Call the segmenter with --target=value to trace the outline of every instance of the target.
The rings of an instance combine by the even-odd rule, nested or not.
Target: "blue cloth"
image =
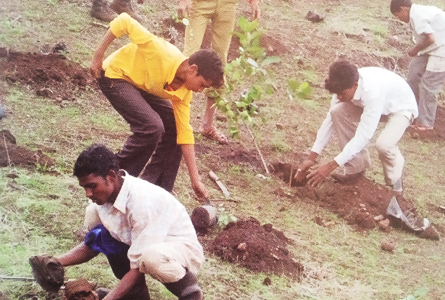
[[[3,119],[1,118],[6,117],[6,114],[4,110],[0,104],[0,119]]]
[[[107,229],[101,224],[96,226],[86,235],[84,244],[89,248],[94,251],[102,253],[106,255],[117,255],[124,254],[125,256],[130,246],[113,238]]]

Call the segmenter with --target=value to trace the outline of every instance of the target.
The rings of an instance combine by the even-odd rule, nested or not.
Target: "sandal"
[[[212,125],[212,129],[209,131],[205,131],[201,129],[199,131],[200,134],[205,137],[209,139],[217,141],[220,144],[228,144],[228,139],[225,135],[221,133],[213,126]]]
[[[433,127],[429,127],[416,125],[414,128],[415,130],[420,131],[428,131],[433,130]]]

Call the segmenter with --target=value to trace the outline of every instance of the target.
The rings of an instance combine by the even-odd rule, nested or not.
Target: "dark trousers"
[[[120,167],[125,170],[131,175],[137,177],[143,171],[141,178],[162,187],[171,193],[176,178],[182,156],[182,152],[180,147],[177,143],[177,136],[176,125],[172,105],[170,101],[148,93],[121,79],[112,79],[102,76],[98,81],[99,87],[115,109],[130,125],[130,129],[133,134],[128,138],[122,149],[117,155]]]
[[[129,247],[128,245],[113,238],[107,229],[101,224],[99,224],[89,231],[85,238],[85,245],[94,252],[105,254],[112,270],[114,274],[118,279],[122,279],[130,270],[130,261],[127,254]],[[118,300],[150,300],[149,292],[144,278],[136,283],[129,293]]]

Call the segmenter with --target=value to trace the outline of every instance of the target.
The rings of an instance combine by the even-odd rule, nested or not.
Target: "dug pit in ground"
[[[315,202],[321,207],[333,212],[344,219],[354,228],[358,230],[369,230],[375,228],[377,224],[375,218],[381,215],[385,215],[389,204],[395,193],[391,190],[366,178],[361,178],[352,184],[345,185],[341,184],[330,178],[325,181],[319,188],[313,188],[295,181],[294,176],[298,168],[289,164],[280,162],[273,165],[275,174],[280,178],[291,186],[295,188],[295,194],[294,201],[303,201],[311,203]],[[412,201],[400,195],[396,197],[402,211],[409,211],[416,215],[416,209]],[[429,229],[417,234],[419,237],[429,239],[438,240],[439,237],[437,233],[430,225]],[[391,219],[391,226],[398,228],[402,227],[399,221]]]
[[[287,244],[291,242],[282,232],[273,228],[272,224],[266,224],[262,226],[259,221],[252,217],[248,219],[229,223],[224,230],[214,240],[210,246],[210,251],[225,260],[233,263],[237,263],[244,267],[257,272],[273,273],[279,275],[283,274],[293,279],[300,280],[304,270],[304,266],[291,257],[287,248]]]

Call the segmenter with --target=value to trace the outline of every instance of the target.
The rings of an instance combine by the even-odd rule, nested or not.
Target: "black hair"
[[[198,66],[198,75],[201,75],[206,81],[210,80],[212,83],[212,87],[219,88],[223,85],[224,81],[224,71],[223,64],[221,59],[215,51],[208,49],[203,49],[196,52],[189,57],[189,64],[192,65],[194,64]]]
[[[412,2],[411,0],[392,0],[390,6],[390,10],[393,15],[401,10],[401,7],[411,7],[413,3]]]
[[[93,144],[81,153],[77,159],[74,168],[73,175],[79,178],[87,176],[93,174],[96,176],[100,176],[105,179],[111,169],[117,174],[119,170],[119,165],[116,157],[114,153],[110,151],[107,147],[101,144]]]
[[[325,88],[331,93],[337,94],[342,92],[346,89],[351,88],[354,84],[358,82],[359,78],[358,68],[353,64],[343,59],[339,59],[330,65],[329,70],[329,75],[325,82]]]

